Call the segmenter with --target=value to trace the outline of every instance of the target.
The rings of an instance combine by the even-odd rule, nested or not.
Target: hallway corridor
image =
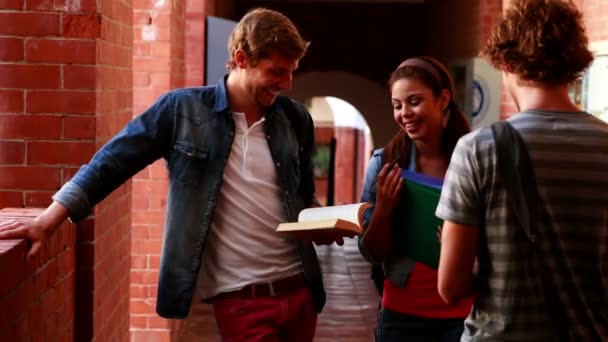
[[[319,317],[315,342],[328,342],[332,341],[349,342],[364,342],[373,341],[373,330],[375,326],[376,316],[379,301],[379,297],[370,276],[370,263],[365,260],[359,252],[356,239],[347,239],[342,247],[336,245],[316,247],[322,264],[325,286],[327,293],[327,304],[323,312]]]

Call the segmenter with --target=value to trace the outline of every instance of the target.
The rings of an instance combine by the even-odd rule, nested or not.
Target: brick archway
[[[392,110],[388,90],[378,83],[352,73],[337,71],[329,71],[325,72],[305,72],[294,77],[292,90],[289,94],[299,101],[304,101],[315,96],[331,96],[339,98],[351,104],[360,111],[370,128],[376,146],[382,146],[391,138],[396,131],[396,127],[392,119]]]

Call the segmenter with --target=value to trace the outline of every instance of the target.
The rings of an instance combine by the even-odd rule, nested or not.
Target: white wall
[[[473,59],[473,67],[474,79],[472,104],[473,118],[473,129],[488,125],[500,119],[500,107],[502,86],[502,73],[495,69],[482,58],[477,57]]]

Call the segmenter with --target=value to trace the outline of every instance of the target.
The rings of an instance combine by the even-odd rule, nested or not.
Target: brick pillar
[[[335,195],[335,204],[346,204],[356,202],[358,199],[359,189],[356,189],[357,181],[357,155],[362,152],[358,150],[359,142],[358,144],[359,129],[351,127],[335,127],[336,148],[335,157],[335,183],[334,187]]]
[[[186,29],[186,0],[181,0],[179,1],[173,1],[173,6],[171,14],[171,23],[170,27],[171,47],[170,49],[171,53],[171,88],[179,88],[185,86],[185,53],[186,43],[185,39]]]
[[[168,185],[166,168],[163,160],[156,162],[136,175],[133,182],[132,209],[133,214],[132,227],[133,240],[131,245],[130,328],[132,341],[169,340],[170,333],[167,321],[159,317],[155,310],[162,238]],[[151,105],[162,94],[172,89],[184,86],[185,68],[185,1],[143,1],[135,2],[134,9],[133,46],[133,116],[138,115]]]
[[[367,164],[370,157],[370,151],[368,150],[369,140],[368,134],[366,134],[365,130],[356,130],[357,138],[357,149],[355,165],[356,169],[355,188],[355,195],[354,202],[358,202],[360,199],[361,192],[364,180]]]
[[[131,231],[131,181],[114,192],[95,209],[94,231],[87,233],[81,230],[79,234],[87,239],[80,239],[80,256],[88,256],[90,245],[94,246],[92,270],[93,290],[93,341],[124,341],[128,339],[129,316],[129,274]],[[96,118],[96,148],[101,147],[131,119],[132,103],[132,57],[133,31],[132,0],[115,0],[113,1],[98,1],[98,11],[101,18],[101,36],[96,47],[97,55],[96,80],[97,89]],[[77,23],[74,28],[79,30]]]
[[[185,86],[198,86],[203,85],[204,79],[204,57],[205,27],[205,2],[201,0],[187,0],[186,8],[185,29]]]
[[[0,128],[0,206],[47,206],[50,202],[50,196],[77,171],[80,165],[88,161],[94,152],[125,124],[131,117],[132,86],[131,73],[132,21],[131,0],[98,1],[92,0],[69,1],[13,0],[0,2],[0,112],[2,122]],[[130,187],[127,183],[97,207],[92,216],[77,228],[75,340],[111,341],[128,339],[128,284],[130,229]]]
[[[500,101],[500,119],[505,121],[508,117],[517,112],[517,109],[514,102],[509,94],[507,89],[505,76],[503,72],[501,89],[502,89]],[[502,0],[501,14],[503,14],[508,8],[510,6],[511,0]]]

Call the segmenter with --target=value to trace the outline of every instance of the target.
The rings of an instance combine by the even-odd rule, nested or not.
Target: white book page
[[[301,211],[298,217],[298,222],[305,222],[325,220],[338,219],[346,220],[357,224],[361,221],[364,210],[371,205],[368,203],[359,203],[355,204],[343,205],[314,208],[309,208]]]

